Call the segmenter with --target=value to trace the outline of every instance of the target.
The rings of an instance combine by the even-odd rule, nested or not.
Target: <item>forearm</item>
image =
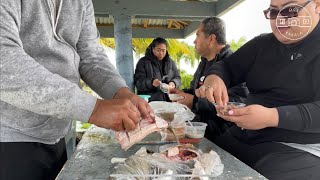
[[[279,128],[298,131],[303,132],[316,133],[320,133],[320,101],[316,101],[316,102],[309,103],[296,105],[277,107],[277,108],[279,115]]]

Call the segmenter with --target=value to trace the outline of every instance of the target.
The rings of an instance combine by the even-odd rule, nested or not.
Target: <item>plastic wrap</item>
[[[151,179],[156,180],[176,180],[191,179],[191,178],[204,180],[211,179],[218,176],[222,174],[224,167],[221,161],[219,156],[216,152],[212,151],[208,153],[202,153],[201,151],[197,151],[198,156],[197,158],[186,161],[169,160],[164,152],[158,153],[148,154],[146,148],[141,148],[136,154],[126,159],[124,163],[118,164],[115,168],[115,172],[111,175],[112,179],[119,180],[132,180],[130,179],[147,180]],[[191,150],[195,151],[194,147],[190,146]],[[187,145],[182,148],[189,148],[189,145]]]

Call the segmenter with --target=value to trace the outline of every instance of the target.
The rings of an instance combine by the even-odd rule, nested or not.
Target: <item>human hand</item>
[[[169,92],[171,92],[174,88],[175,90],[175,86],[176,87],[174,82],[169,82],[168,86],[169,84]]]
[[[257,130],[262,129],[268,127],[278,127],[279,122],[279,118],[277,109],[275,108],[267,108],[263,106],[259,105],[251,105],[241,108],[233,109],[229,111],[227,115],[223,115],[219,114],[218,116],[228,121],[233,122],[239,127],[244,128],[242,129]]]
[[[143,119],[149,120],[152,122],[154,122],[155,118],[154,112],[153,111],[149,104],[143,99],[133,93],[127,88],[121,88],[116,94],[114,98],[115,99],[129,99],[134,106],[137,107],[139,112],[140,112]]]
[[[177,89],[175,89],[171,91],[173,92],[171,93],[179,95],[183,97],[184,98],[175,102],[177,102],[181,104],[183,104],[187,106],[188,108],[192,109],[193,103],[193,101],[194,95],[189,94]]]
[[[153,86],[156,87],[160,86],[161,82],[160,80],[156,79],[154,79],[152,83]]]
[[[120,99],[104,100],[100,100],[98,99],[95,106],[92,114],[89,120],[89,123],[94,124],[97,126],[110,129],[117,131],[129,131],[135,129],[137,124],[141,120],[141,116],[139,110],[133,105],[129,99]]]
[[[228,94],[226,86],[224,82],[219,76],[215,75],[210,75],[206,77],[206,78],[203,85],[198,89],[195,92],[195,93],[197,97],[206,98],[211,102],[216,102],[218,105],[222,106],[226,105],[229,100]]]

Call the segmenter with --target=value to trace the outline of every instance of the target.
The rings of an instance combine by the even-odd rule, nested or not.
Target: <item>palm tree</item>
[[[199,61],[199,57],[200,56],[195,53],[194,47],[189,45],[184,42],[181,42],[175,39],[167,39],[168,45],[168,51],[173,60],[176,62],[180,70],[180,64],[181,60],[183,60],[188,63],[190,63],[193,68],[195,61]],[[151,38],[133,38],[132,41],[133,50],[135,51],[136,55],[140,56],[145,54],[145,49],[149,46],[153,39]],[[101,38],[99,42],[103,45],[114,49],[115,48],[114,43],[114,39],[112,38]]]

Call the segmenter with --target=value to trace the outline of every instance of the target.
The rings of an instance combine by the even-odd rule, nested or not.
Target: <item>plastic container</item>
[[[181,139],[185,137],[186,126],[184,125],[180,125],[178,126],[173,126],[172,128],[174,131],[178,139]],[[176,139],[173,133],[169,130],[167,130],[167,135],[166,140],[169,141],[176,141]]]
[[[177,94],[168,94],[170,100],[174,102],[177,101],[184,99],[184,97]]]
[[[185,131],[186,137],[190,138],[199,139],[200,139],[204,137],[205,132],[207,124],[202,122],[191,122],[192,126],[188,123],[186,125],[186,133]]]
[[[228,115],[228,111],[232,110],[233,109],[241,108],[247,106],[243,103],[237,102],[228,102],[226,106],[219,106],[215,103],[212,104],[214,105],[216,109],[218,114],[223,115]]]
[[[157,116],[167,121],[168,122],[170,122],[174,120],[174,116],[175,112],[171,111],[173,112],[161,110],[157,110],[159,111],[155,111],[156,116]]]
[[[152,96],[149,95],[138,95],[138,96],[148,102],[149,102],[149,98]]]

